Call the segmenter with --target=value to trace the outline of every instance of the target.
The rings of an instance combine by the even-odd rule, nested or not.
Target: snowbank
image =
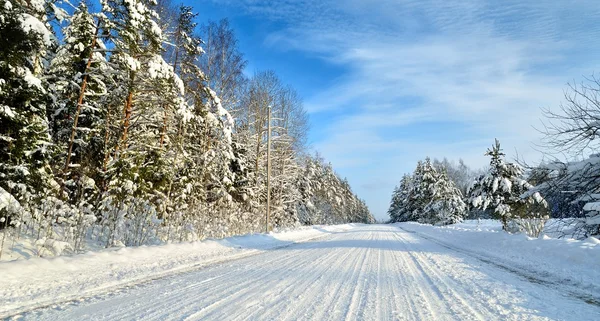
[[[51,258],[37,258],[0,263],[0,318],[16,314],[30,309],[91,296],[99,293],[198,268],[207,265],[256,254],[262,251],[290,245],[296,243],[351,229],[358,224],[346,224],[333,226],[315,226],[267,234],[257,234],[226,238],[221,240],[207,240],[200,242],[138,247],[133,248],[109,249],[77,255]]]
[[[492,220],[472,221],[441,227],[436,227],[414,223],[397,223],[396,225],[404,230],[414,232],[421,236],[447,246],[484,259],[493,263],[523,272],[524,276],[533,276],[548,280],[551,282],[574,286],[600,297],[600,243],[598,239],[592,238],[582,241],[571,239],[556,239],[543,235],[539,238],[531,238],[521,234],[508,234],[503,231],[500,222]]]

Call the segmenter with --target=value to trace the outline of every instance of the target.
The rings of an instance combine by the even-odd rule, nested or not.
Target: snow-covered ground
[[[278,248],[320,237],[335,232],[351,229],[353,224],[332,226],[314,226],[276,233],[248,235],[217,240],[207,240],[200,242],[101,250],[78,255],[49,258],[35,258],[0,263],[0,318],[13,314],[39,307],[90,296],[173,274],[200,268],[205,266]]]
[[[565,290],[569,289],[581,296],[587,297],[600,303],[600,251],[600,241],[594,237],[586,240],[562,239],[553,238],[543,235],[539,238],[530,238],[523,234],[517,235],[505,233],[499,221],[493,220],[470,220],[459,224],[441,227],[436,227],[414,223],[398,223],[397,226],[407,231],[415,232],[420,236],[450,248],[493,263],[541,282],[550,282],[561,285]]]
[[[26,320],[252,320],[575,320],[600,320],[600,294],[597,289],[598,246],[593,241],[533,240],[520,236],[502,234],[494,223],[476,224],[469,222],[445,228],[406,223],[390,225],[350,225],[331,227],[319,227],[281,234],[259,235],[190,244],[172,245],[94,253],[64,258],[27,260],[0,264],[0,301],[3,317],[22,311],[19,317]],[[47,305],[42,309],[25,311],[40,304]],[[562,250],[579,254],[566,255]],[[569,268],[565,272],[557,267]],[[567,282],[564,286],[558,280]]]

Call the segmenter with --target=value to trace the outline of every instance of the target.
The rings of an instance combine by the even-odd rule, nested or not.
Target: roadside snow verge
[[[442,245],[506,269],[530,279],[561,286],[570,291],[576,290],[576,294],[591,302],[600,303],[600,254],[600,243],[598,239],[592,238],[582,241],[571,239],[556,239],[545,236],[538,238],[531,238],[521,234],[510,234],[503,232],[500,223],[492,220],[484,220],[480,222],[474,221],[467,221],[463,223],[441,227],[437,227],[415,223],[395,223],[396,226]]]
[[[345,224],[332,226],[315,226],[268,234],[256,234],[232,237],[220,240],[207,240],[199,242],[112,249],[75,255],[50,258],[37,258],[0,263],[0,319],[23,312],[63,302],[88,297],[105,292],[213,264],[260,253],[266,250],[283,247],[351,229],[358,224]]]

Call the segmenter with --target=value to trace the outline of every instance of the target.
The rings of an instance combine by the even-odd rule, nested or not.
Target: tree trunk
[[[88,71],[91,66],[92,59],[94,51],[97,41],[97,36],[99,28],[99,20],[96,25],[96,28],[93,40],[91,46],[91,50],[88,59],[87,63],[84,70],[84,75],[78,99],[75,113],[74,120],[69,141],[68,150],[64,168],[63,172],[66,174],[69,167],[75,138],[77,129],[78,119],[81,112],[82,103],[84,98],[88,80]]]
[[[126,143],[128,134],[128,129],[129,129],[132,111],[133,90],[130,90],[125,103],[124,110],[123,130],[120,142],[121,143],[117,144],[116,150],[118,153],[120,146],[124,149],[126,147]]]

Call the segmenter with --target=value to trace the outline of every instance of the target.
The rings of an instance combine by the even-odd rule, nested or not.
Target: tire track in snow
[[[331,270],[338,274],[338,281],[328,287],[324,287],[321,292],[325,294],[322,299],[318,298],[312,302],[323,302],[323,306],[319,307],[315,304],[311,304],[310,307],[315,313],[311,316],[315,319],[324,320],[328,319],[330,320],[335,319],[335,316],[340,314],[341,310],[337,307],[340,302],[344,302],[348,300],[347,291],[348,285],[351,284],[354,275],[362,262],[359,254],[362,250],[358,248],[351,248],[347,250],[348,256],[342,258],[337,261],[336,270]],[[347,257],[351,260],[346,261]],[[288,315],[288,317],[292,317],[292,315]]]
[[[297,315],[301,309],[306,309],[305,305],[308,304],[315,314],[327,311],[331,312],[331,308],[338,298],[344,284],[341,280],[347,279],[349,273],[349,269],[339,278],[340,282],[336,282],[334,286],[328,285],[328,279],[324,279],[326,275],[331,275],[338,274],[344,270],[344,266],[348,264],[348,259],[353,259],[352,266],[357,266],[359,257],[356,255],[354,250],[344,251],[340,248],[323,255],[339,255],[340,252],[344,252],[341,257],[336,258],[333,264],[326,268],[319,276],[318,281],[313,284],[313,288],[310,292],[303,292],[300,296],[295,296],[300,303],[287,309],[281,316],[282,319],[291,319]],[[323,306],[327,306],[330,308],[315,310],[316,306],[310,302],[320,302]],[[324,315],[313,316],[317,319],[325,319]],[[318,286],[322,286],[320,292]],[[331,293],[335,294],[332,297]],[[265,317],[270,317],[270,314]]]
[[[180,288],[176,288],[172,293],[169,293],[168,300],[162,301],[162,305],[166,305],[177,308],[181,313],[185,313],[189,308],[193,308],[188,301],[182,299],[185,295],[185,293],[202,289],[206,291],[207,295],[204,300],[215,300],[224,295],[229,295],[237,289],[242,288],[246,288],[256,280],[260,275],[258,268],[254,270],[242,268],[237,268],[225,273],[225,275],[219,275],[220,271],[227,268],[227,265],[231,266],[236,263],[231,262],[227,262],[210,268],[210,270],[218,273],[208,281],[204,280]],[[164,310],[161,309],[161,305],[155,305],[151,299],[146,305],[142,306],[135,310],[131,311],[126,315],[122,315],[123,319],[133,318],[142,311],[147,314],[148,318],[154,318],[165,319],[169,316],[164,315]],[[239,283],[234,287],[226,282],[219,282],[225,280],[227,276],[239,274],[244,271],[250,271],[245,281]],[[278,257],[273,257],[269,260],[270,255],[267,255],[267,261],[271,264],[275,265],[287,260],[293,255],[289,254]],[[262,253],[257,256],[263,256],[268,253]],[[184,280],[190,280],[185,277]],[[247,258],[241,260],[249,260]]]
[[[391,264],[385,265],[393,267],[388,274],[393,274],[386,286],[392,294],[390,297],[394,299],[388,301],[392,315],[386,316],[390,319],[399,320],[417,320],[418,315],[415,303],[411,300],[412,296],[408,294],[409,290],[409,279],[407,275],[402,255],[391,255]]]
[[[226,300],[221,300],[208,307],[212,310],[220,305],[230,302],[235,302],[250,292],[254,292],[263,294],[260,299],[265,302],[272,298],[276,302],[270,302],[271,305],[279,304],[294,304],[289,299],[285,300],[278,300],[274,295],[268,295],[268,293],[279,293],[281,297],[286,297],[291,294],[286,291],[292,289],[299,291],[305,292],[309,285],[314,283],[318,279],[322,277],[323,273],[318,274],[314,274],[303,282],[297,281],[302,279],[295,279],[290,276],[305,269],[309,271],[311,265],[316,262],[321,263],[317,266],[328,267],[332,267],[337,258],[337,255],[323,255],[321,247],[322,242],[316,243],[304,243],[288,250],[288,254],[285,259],[280,260],[285,264],[268,264],[277,267],[274,273],[270,275],[271,281],[263,282],[260,281],[261,271],[259,274],[257,282],[262,285],[251,287],[241,287],[246,289],[240,292],[237,286],[232,292],[237,292],[235,296],[229,295]],[[225,317],[234,319],[242,316],[244,310],[240,309],[241,314],[219,315],[219,312],[205,314],[197,312],[190,317],[190,319],[199,318],[210,318]],[[341,253],[346,255],[350,255],[338,248],[328,249],[333,253]],[[262,311],[256,310],[251,313],[245,312],[247,319]],[[335,235],[328,240],[334,243],[339,236]],[[269,311],[264,311],[262,317],[269,320],[268,315]],[[244,302],[246,307],[251,306],[250,302]],[[310,298],[309,293],[304,293],[304,297]],[[282,307],[277,310],[272,310],[279,313]],[[286,282],[289,278],[293,282]],[[285,262],[293,263],[286,265]],[[251,299],[255,301],[258,299]]]
[[[412,234],[404,232],[392,226],[370,225],[342,233],[333,234],[322,239],[264,253],[161,279],[82,303],[41,310],[22,316],[26,320],[152,320],[404,320],[526,320],[573,319],[572,311],[576,311],[579,320],[597,320],[593,313],[600,312],[581,302],[569,302],[553,311],[551,306],[560,299],[550,292],[548,298],[527,292],[534,290],[544,294],[546,288],[526,282],[509,273],[484,264]]]
[[[374,311],[377,319],[382,320],[384,314],[389,316],[389,309],[384,309],[386,313],[382,312],[382,307],[377,303],[382,302],[381,288],[382,284],[381,282],[382,280],[382,259],[383,261],[382,252],[383,252],[380,247],[377,251],[377,265],[376,278],[375,276],[376,281],[375,296],[374,301],[370,302],[375,311]],[[383,307],[387,308],[390,305],[384,304]],[[382,244],[384,242],[379,242]]]
[[[263,253],[237,260],[216,264],[202,270],[211,274],[208,278],[197,282],[195,279],[193,285],[183,283],[191,280],[187,276],[197,273],[197,271],[183,273],[179,275],[158,280],[168,282],[172,280],[176,280],[172,286],[173,290],[167,293],[164,291],[155,291],[160,295],[153,295],[144,299],[148,300],[140,304],[140,300],[130,300],[129,311],[123,311],[122,314],[115,314],[115,318],[126,320],[134,319],[141,314],[143,314],[150,319],[154,318],[163,320],[169,319],[169,315],[165,313],[163,306],[165,305],[182,312],[191,306],[188,301],[181,299],[184,296],[183,291],[188,292],[200,289],[205,290],[207,299],[215,299],[231,291],[234,288],[226,282],[220,282],[230,276],[250,271],[246,278],[247,280],[235,285],[238,287],[246,287],[254,282],[261,274],[259,269],[240,268],[228,269],[228,267],[239,264],[236,262],[255,261],[254,257],[266,258],[258,261],[261,265],[266,262],[276,265],[283,261],[296,262],[291,258],[294,256],[293,252],[287,253],[283,251],[281,256],[273,256],[271,251]],[[110,299],[124,292],[119,290],[118,292],[102,295],[92,299],[92,303],[105,299]],[[150,285],[144,284],[134,287],[134,289],[145,289],[152,290],[153,281]],[[157,305],[155,301],[161,301]],[[326,236],[325,239],[333,236]]]
[[[402,247],[401,255],[398,256],[401,258],[401,266],[405,267],[405,273],[408,285],[407,289],[409,293],[409,299],[414,309],[416,320],[439,320],[438,314],[439,306],[430,300],[431,292],[423,281],[423,277],[421,276],[408,255],[409,248],[405,240],[401,239],[398,234],[396,236]]]
[[[438,266],[432,266],[431,262],[434,261],[427,257],[434,254],[429,253],[427,254],[412,247],[408,246],[409,250],[408,252],[416,266],[434,291],[442,301],[447,303],[446,305],[451,312],[461,320],[474,320],[490,320],[493,316],[486,307],[479,305],[474,308],[470,302],[478,302],[475,300],[465,300],[466,293],[461,294],[456,289],[462,288],[455,283],[451,287],[448,283],[452,280],[449,277],[441,273]],[[405,244],[413,244],[407,241],[405,236],[399,235]],[[459,307],[449,303],[458,303]],[[466,310],[470,313],[465,313]]]
[[[374,315],[377,320],[383,320],[390,315],[390,307],[393,303],[389,299],[382,295],[382,288],[390,283],[389,279],[383,276],[393,274],[383,272],[383,263],[384,253],[391,257],[395,257],[389,233],[384,233],[379,232],[373,232],[374,247],[368,249],[370,257],[367,261],[369,265],[366,280],[366,286],[363,292],[363,306],[357,308],[357,319],[373,318]],[[386,289],[390,289],[389,285]]]
[[[229,294],[222,299],[214,302],[200,311],[196,311],[187,318],[187,320],[192,320],[196,318],[205,318],[218,317],[221,312],[217,311],[213,313],[204,313],[208,310],[214,310],[220,305],[230,302],[240,302],[239,298],[249,296],[253,302],[246,302],[242,301],[246,307],[255,306],[258,299],[251,295],[250,292],[254,292],[262,294],[262,295],[275,292],[274,288],[283,286],[283,290],[289,289],[298,284],[298,280],[288,277],[298,270],[303,268],[307,263],[314,261],[315,256],[320,257],[320,253],[310,250],[314,243],[305,243],[289,251],[279,259],[270,262],[258,261],[254,267],[256,271],[247,277],[248,281],[235,287],[230,287]],[[274,273],[269,274],[270,280],[263,281],[266,272],[261,267],[265,265],[275,268]],[[327,264],[336,257],[327,257],[323,263]],[[214,297],[223,297],[223,293],[215,292]],[[298,258],[303,250],[306,256],[301,259]],[[236,314],[228,314],[227,318],[235,318]],[[210,302],[214,298],[210,297],[205,300]],[[282,282],[290,278],[293,282]],[[314,260],[305,260],[312,256]],[[266,297],[261,297],[260,300],[264,301]]]
[[[372,252],[365,248],[362,252],[364,252],[360,266],[357,273],[355,273],[356,277],[350,284],[355,284],[354,287],[353,292],[350,298],[349,304],[346,310],[344,319],[347,321],[349,320],[355,320],[357,315],[357,311],[364,302],[362,299],[363,290],[365,286],[366,280],[364,277],[366,271],[370,266],[370,261],[368,258]],[[374,236],[372,232],[369,232],[369,241],[372,241]],[[354,314],[354,319],[352,318]]]
[[[259,317],[266,319],[276,319],[281,318],[285,319],[284,315],[287,314],[294,316],[299,310],[302,305],[296,303],[308,300],[314,300],[316,294],[313,286],[321,280],[327,272],[341,266],[338,254],[345,258],[351,253],[345,253],[340,249],[333,249],[328,253],[324,255],[317,249],[310,249],[312,256],[309,260],[304,261],[297,271],[290,273],[284,269],[282,270],[286,272],[280,274],[279,280],[291,279],[293,281],[281,282],[271,285],[275,287],[272,292],[276,294],[272,298],[270,305],[279,307],[279,309],[272,309],[261,315],[256,312],[244,316],[243,312],[238,316],[244,319],[255,319]],[[318,273],[315,271],[307,278],[297,278],[299,279],[290,278],[290,275],[299,274],[304,270],[311,269],[310,264],[305,264],[308,262],[314,262],[317,261],[322,262],[323,270]],[[278,289],[281,284],[288,284],[282,289]],[[297,302],[290,299],[296,298]]]

